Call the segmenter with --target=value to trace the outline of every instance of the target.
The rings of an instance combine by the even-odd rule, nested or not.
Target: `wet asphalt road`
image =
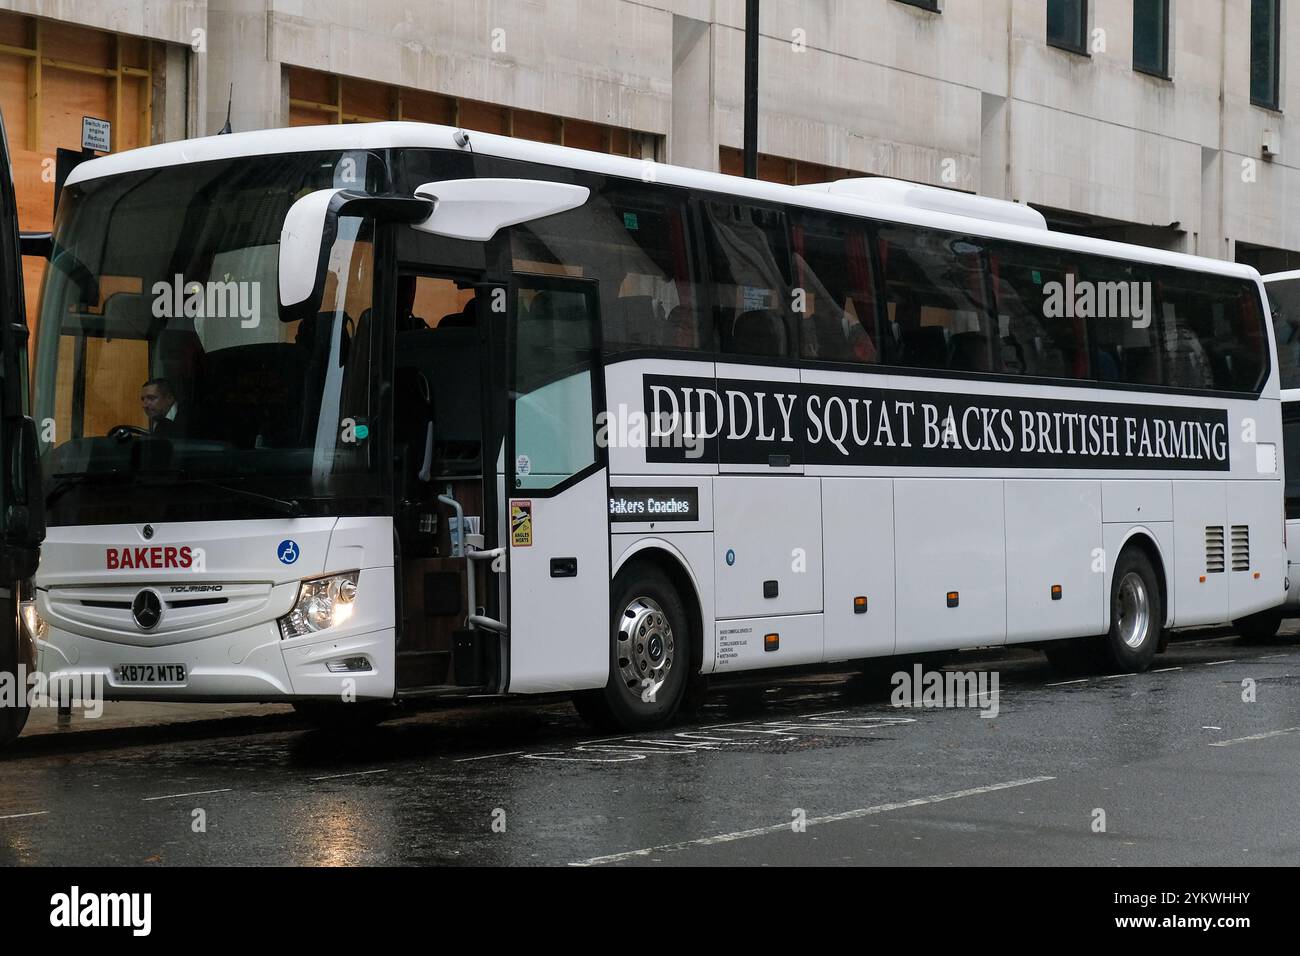
[[[898,708],[851,674],[809,675],[713,692],[699,717],[665,732],[619,737],[593,736],[567,703],[488,702],[416,713],[364,736],[340,740],[284,723],[240,724],[200,739],[181,727],[142,740],[115,734],[107,744],[27,748],[0,758],[0,865],[562,864],[1087,865],[1300,864],[1300,643],[1248,645],[1226,635],[1201,635],[1173,643],[1151,673],[1063,682],[1037,653],[1019,651],[962,655],[948,670],[990,667],[999,673],[998,716],[987,718],[977,708]],[[1255,701],[1243,701],[1245,680],[1253,681]]]

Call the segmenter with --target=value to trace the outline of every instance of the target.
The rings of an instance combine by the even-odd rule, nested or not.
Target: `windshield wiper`
[[[285,499],[226,485],[211,479],[192,477],[181,474],[174,477],[178,483],[194,486],[199,486],[227,493],[242,500],[261,505],[279,514],[291,517],[301,517],[303,513],[301,505],[296,499]]]
[[[74,488],[78,487],[83,484],[96,483],[109,483],[103,479],[120,481],[126,477],[124,473],[116,471],[104,472],[64,473],[53,475],[57,482],[45,496],[45,504],[47,508]]]
[[[210,479],[187,476],[182,473],[154,472],[131,472],[110,471],[106,472],[68,473],[53,475],[57,482],[44,499],[47,508],[69,491],[84,484],[109,483],[104,479],[110,479],[116,483],[129,483],[131,479],[154,479],[150,483],[175,483],[208,488],[220,491],[242,500],[257,504],[278,514],[293,517],[302,517],[302,506],[297,500],[280,498],[226,485]]]

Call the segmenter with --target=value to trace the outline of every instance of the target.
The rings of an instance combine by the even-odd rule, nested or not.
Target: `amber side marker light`
[[[773,633],[764,636],[764,648],[765,652],[771,652],[779,650],[779,634]]]
[[[955,608],[959,606],[959,592],[955,591],[947,592],[946,599],[947,597],[947,607],[951,608]]]
[[[1062,585],[1051,585],[1051,599],[1054,601],[1058,601],[1062,599]]]
[[[855,614],[865,614],[868,609],[868,600],[866,596],[856,596],[853,600],[853,608]]]

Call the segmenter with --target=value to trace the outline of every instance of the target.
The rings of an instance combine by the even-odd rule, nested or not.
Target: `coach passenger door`
[[[509,551],[510,692],[539,692],[600,687],[607,681],[609,660],[609,554],[606,449],[596,446],[595,418],[603,407],[603,379],[600,366],[598,285],[591,281],[516,273],[509,287],[509,426],[504,464],[506,484],[506,535]]]

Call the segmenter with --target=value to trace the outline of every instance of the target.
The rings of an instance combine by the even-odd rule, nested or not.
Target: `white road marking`
[[[387,773],[388,769],[373,770],[330,775],[312,778],[309,778],[313,781],[317,781],[343,778],[374,774]]]
[[[1150,670],[1150,673],[1163,673],[1182,670],[1182,666],[1174,666],[1170,667]]]
[[[1251,742],[1294,733],[1300,732],[1300,727],[1292,727],[1283,729],[1257,734],[1244,737],[1209,743],[1209,746],[1218,747],[1224,747],[1246,742]]]
[[[48,811],[36,811],[34,812],[30,812],[0,816],[0,821],[4,820],[19,819],[49,814]]]
[[[484,755],[474,757],[457,759],[452,762],[468,762],[524,754],[524,751],[516,751],[512,752]]]
[[[1218,731],[1223,730],[1221,726],[1204,725],[1201,729]]]
[[[1074,684],[1086,683],[1088,679],[1084,678],[1085,679],[1078,679],[1060,682],[1050,683],[1044,685],[1050,687],[1063,686]]]
[[[1259,660],[1269,660],[1274,659],[1285,658],[1291,656],[1288,654],[1277,654],[1273,655],[1261,656],[1255,659]]]
[[[1236,662],[1235,659],[1231,659],[1227,660],[1215,661],[1210,662],[1206,662],[1201,666],[1215,666],[1221,664],[1231,663]]]
[[[226,788],[222,789],[218,789],[202,791],[183,793],[143,798],[143,802],[147,802],[192,796],[231,792],[233,788]]]
[[[857,809],[819,817],[809,818],[805,821],[806,826],[845,821],[897,810],[921,806],[1054,780],[1054,776],[1039,776],[886,804]],[[613,863],[664,852],[670,852],[693,847],[711,846],[761,836],[791,831],[791,822],[777,824],[702,838],[590,858],[570,865],[589,866]]]

